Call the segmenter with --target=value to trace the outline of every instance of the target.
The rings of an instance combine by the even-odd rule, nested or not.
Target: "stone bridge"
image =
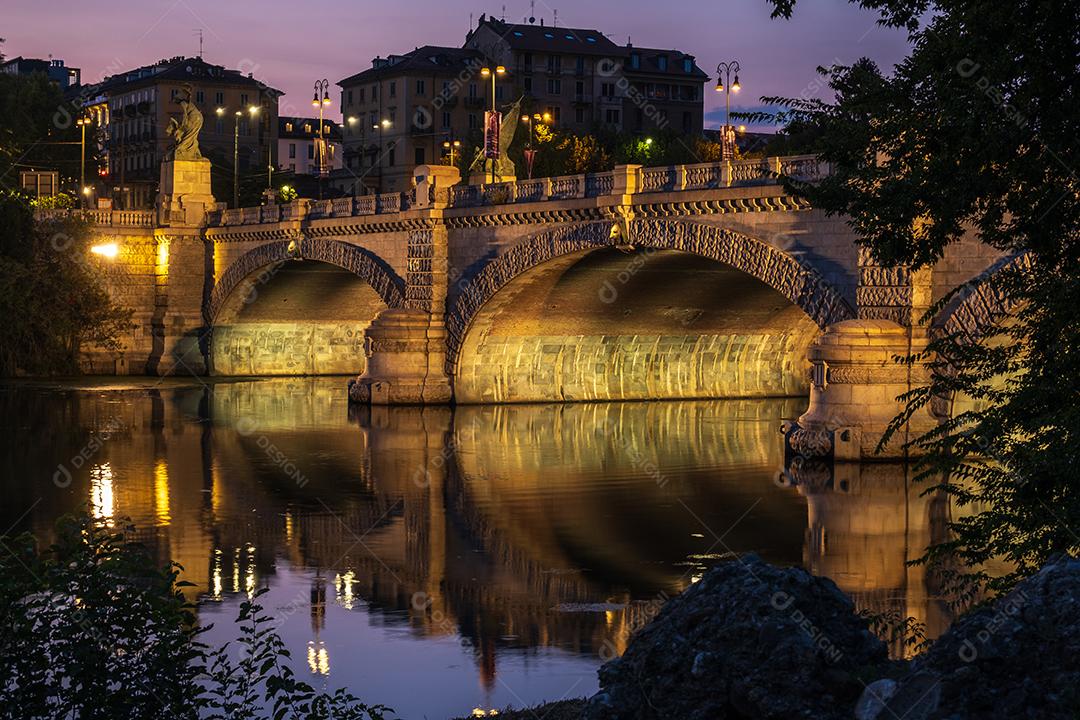
[[[87,369],[104,373],[207,373],[218,376],[351,374],[351,398],[376,404],[521,402],[753,397],[810,395],[810,410],[790,431],[793,445],[813,454],[865,457],[896,408],[895,397],[919,379],[890,359],[925,342],[926,329],[917,320],[942,295],[995,265],[996,253],[973,238],[956,245],[936,268],[913,272],[901,267],[878,267],[860,250],[843,218],[827,216],[784,191],[781,176],[813,181],[829,171],[815,156],[798,156],[667,167],[620,166],[611,172],[483,185],[461,185],[455,168],[418,166],[412,192],[214,210],[173,223],[165,212],[87,212],[103,244],[116,245],[115,258],[99,259],[115,297],[135,310],[136,326],[121,353],[88,353]],[[934,322],[941,327],[976,329],[1002,311],[995,299],[974,295],[952,304]]]

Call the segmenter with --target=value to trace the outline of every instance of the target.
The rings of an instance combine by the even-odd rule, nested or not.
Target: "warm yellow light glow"
[[[225,108],[221,107],[217,107],[215,111],[217,115],[222,116],[225,112]]]
[[[552,120],[552,116],[549,112],[545,112],[542,117],[543,121],[545,122],[549,122]]]
[[[736,78],[733,84],[732,85],[731,90],[736,93],[740,91],[741,87],[737,75]]]
[[[114,514],[114,501],[113,472],[110,464],[106,462],[95,465],[91,468],[91,483],[90,494],[91,514],[96,519],[110,521]]]
[[[646,145],[651,146],[654,142],[653,138],[649,137],[650,138],[646,138],[645,143]]]
[[[496,73],[501,75],[505,73],[507,69],[503,66],[499,65],[496,69]]]
[[[738,131],[742,133],[746,132],[746,126],[744,125],[739,125],[738,127]]]
[[[249,106],[248,110],[250,114],[255,115],[259,113],[260,109],[258,106],[251,105],[253,106]]]
[[[307,657],[309,669],[313,674],[328,675],[330,670],[329,663],[328,652],[323,642],[319,641],[317,647],[314,642],[309,641],[307,651]]]
[[[358,122],[358,118],[354,116],[349,116],[351,117],[348,117],[347,121],[349,125],[354,125]]]
[[[93,246],[90,248],[91,252],[97,255],[111,259],[117,257],[119,250],[118,243],[106,243]]]
[[[85,195],[89,196],[90,195],[92,190],[90,186],[84,186],[82,189],[82,193]]]
[[[169,485],[168,467],[164,460],[156,462],[154,473],[154,494],[155,514],[157,525],[162,526],[169,525],[171,521],[170,508]]]
[[[389,119],[383,119],[381,122],[382,127],[384,128],[388,128],[392,125]]]
[[[491,71],[489,68],[485,67],[481,69],[481,73],[482,77],[488,77],[491,75]]]
[[[718,82],[715,88],[716,92],[723,92],[724,90],[724,86],[722,82]]]

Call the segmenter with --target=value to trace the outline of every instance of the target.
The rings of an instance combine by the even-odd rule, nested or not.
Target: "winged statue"
[[[520,96],[508,109],[503,111],[499,137],[499,156],[495,161],[496,176],[512,178],[516,176],[515,166],[508,156],[508,151],[518,127],[521,124],[519,120],[522,100]],[[490,167],[484,153],[484,148],[479,147],[469,169],[470,173],[490,172]]]

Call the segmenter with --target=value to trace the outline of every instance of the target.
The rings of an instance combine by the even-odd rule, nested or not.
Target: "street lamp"
[[[234,114],[234,142],[233,165],[233,208],[239,207],[239,200],[238,145],[238,134],[239,120],[243,115],[243,111],[237,110]],[[258,114],[260,107],[253,105],[248,107],[248,112],[251,117],[255,117]],[[223,107],[218,107],[215,112],[219,117],[224,116],[226,109]]]
[[[325,169],[325,149],[323,112],[325,107],[331,103],[328,93],[329,82],[325,78],[314,83],[314,91],[312,105],[319,108],[319,131],[318,136],[319,142],[318,165],[318,185],[319,199],[323,199],[323,184]]]
[[[371,127],[379,132],[379,145],[375,160],[378,164],[378,187],[380,194],[383,190],[382,181],[382,167],[383,145],[383,131],[390,128],[393,125],[389,119],[383,118]]]
[[[716,92],[725,92],[725,122],[723,130],[722,155],[725,159],[734,156],[734,132],[729,123],[730,105],[730,96],[732,92],[738,93],[741,88],[738,74],[741,68],[738,62],[734,60],[729,62],[720,62],[717,67],[717,78]],[[734,82],[731,81],[734,72]]]
[[[522,121],[527,124],[528,129],[527,146],[525,152],[528,176],[531,180],[535,155],[533,144],[534,129],[537,123],[549,123],[551,120],[551,114],[546,112],[542,114],[538,113],[531,115],[526,114],[522,116]]]
[[[80,193],[84,198],[89,195],[89,190],[86,185],[85,176],[85,150],[86,128],[92,121],[90,117],[86,116],[80,116],[76,121],[76,125],[80,127],[81,132],[80,149]],[[85,199],[81,201],[85,208]]]
[[[497,76],[505,74],[506,70],[504,66],[498,64],[493,71],[488,67],[481,68],[481,76],[486,78],[491,77],[491,114],[492,122],[496,122],[496,115],[497,111],[496,102],[496,80]],[[490,158],[491,162],[491,181],[493,185],[496,181],[496,168],[497,158]],[[485,140],[489,128],[485,127]]]
[[[443,142],[443,146],[449,155],[449,164],[452,168],[455,166],[455,152],[459,150],[461,146],[460,140],[449,140],[449,139]]]

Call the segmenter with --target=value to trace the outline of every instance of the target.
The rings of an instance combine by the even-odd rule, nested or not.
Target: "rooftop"
[[[594,54],[617,57],[626,56],[627,50],[613,42],[598,30],[590,29],[561,27],[544,25],[542,19],[540,24],[516,24],[481,15],[477,28],[469,33],[466,40],[467,46],[480,28],[486,27],[498,35],[514,49],[526,51],[575,53],[580,54]]]
[[[253,78],[251,72],[246,75],[239,71],[208,63],[201,58],[174,57],[107,77],[95,87],[95,91],[101,93],[110,93],[153,84],[163,81],[202,83],[215,83],[256,88],[278,96],[285,94]]]
[[[283,139],[311,139],[318,136],[319,118],[302,117],[278,117],[278,138]],[[341,140],[341,125],[325,117],[323,121],[324,129],[324,137],[329,140],[336,141]]]
[[[391,55],[385,58],[378,57],[373,60],[372,67],[336,82],[340,86],[351,85],[386,77],[397,76],[411,72],[444,75],[453,75],[484,60],[482,54],[472,49],[427,45],[401,55]]]

